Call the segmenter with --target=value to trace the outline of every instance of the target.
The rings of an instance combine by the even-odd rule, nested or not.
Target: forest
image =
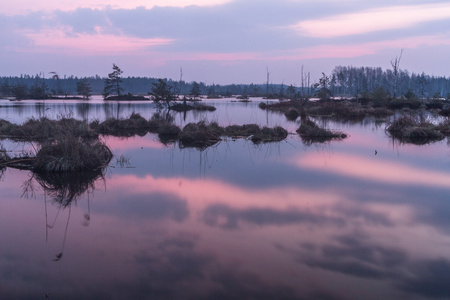
[[[307,98],[317,96],[318,91],[326,89],[331,96],[348,98],[359,97],[365,97],[372,93],[381,92],[394,98],[403,97],[409,98],[414,97],[419,99],[442,98],[450,99],[450,77],[411,73],[406,70],[392,68],[384,70],[380,67],[368,67],[338,66],[328,75],[324,74],[318,82],[309,82],[310,76],[301,76],[298,86],[270,82],[269,73],[266,82],[254,84],[230,84],[226,85],[214,84],[208,85],[202,82],[187,82],[183,80],[162,79],[178,95],[188,95],[195,84],[199,86],[201,94],[212,98],[219,97],[230,97],[236,95],[242,95],[250,97],[263,97],[277,99],[291,99],[297,97]],[[53,72],[47,76],[43,74],[14,76],[0,76],[0,97],[14,97],[18,99],[45,99],[58,96],[66,97],[70,95],[82,95],[83,87],[87,88],[90,94],[102,94],[107,77],[97,75],[89,77],[59,76]],[[157,83],[160,78],[141,77],[122,77],[121,86],[124,92],[136,95],[148,95],[151,91],[153,84]]]

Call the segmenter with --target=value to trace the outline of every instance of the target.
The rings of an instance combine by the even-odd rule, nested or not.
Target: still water
[[[292,133],[284,142],[256,145],[247,139],[225,140],[203,151],[190,148],[180,149],[177,144],[163,145],[154,134],[130,138],[104,137],[105,141],[117,157],[126,157],[125,162],[114,159],[104,176],[82,180],[77,189],[55,184],[59,189],[50,190],[39,178],[26,171],[6,169],[0,182],[0,299],[217,299],[450,299],[450,149],[446,141],[420,146],[399,144],[389,139],[384,132],[385,125],[369,120],[355,124],[327,123],[328,127],[346,132],[350,137],[340,142],[306,145],[295,132],[300,123],[287,121],[283,115],[260,110],[255,100],[249,103],[233,102],[229,99],[207,102],[217,107],[215,112],[175,114],[175,122],[181,125],[202,120],[218,121],[221,125],[255,123],[265,126],[281,125]],[[2,103],[0,117],[16,123],[44,114],[53,118],[69,113],[78,118],[103,119],[112,116],[126,117],[134,111],[149,119],[156,110],[151,103],[107,104],[95,99],[91,102]],[[74,195],[73,202],[59,202],[54,200],[60,196]],[[5,141],[4,145],[17,148],[26,147]]]

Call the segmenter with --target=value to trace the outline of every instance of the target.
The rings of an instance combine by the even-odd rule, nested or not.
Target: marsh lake
[[[223,125],[255,123],[261,126],[282,126],[291,133],[283,142],[255,144],[248,139],[225,139],[206,149],[180,148],[177,142],[162,144],[154,133],[126,138],[102,137],[115,155],[104,175],[83,183],[76,191],[53,189],[30,172],[7,168],[3,172],[0,183],[0,299],[198,299],[433,299],[450,297],[450,151],[447,140],[423,145],[403,144],[392,140],[385,133],[386,123],[369,118],[360,122],[342,123],[328,121],[322,125],[348,133],[347,139],[325,143],[305,143],[295,131],[300,125],[299,121],[288,121],[284,115],[259,109],[258,102],[266,100],[253,98],[247,104],[231,99],[203,100],[218,109],[213,112],[172,113],[175,123],[182,126],[190,122],[213,121]],[[55,119],[62,115],[72,115],[77,119],[103,120],[109,117],[127,117],[134,111],[149,119],[157,110],[152,102],[107,103],[96,97],[89,101],[0,101],[0,119],[22,124],[27,118],[44,116]],[[3,148],[17,152],[29,150],[30,144],[2,140]],[[73,192],[71,202],[54,201],[60,194]]]

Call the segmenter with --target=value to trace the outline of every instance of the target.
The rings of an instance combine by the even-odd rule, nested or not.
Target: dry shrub
[[[109,163],[113,156],[110,150],[105,144],[98,140],[84,139],[70,135],[64,135],[58,137],[55,141],[44,144],[37,154],[34,162],[33,169],[38,172],[59,172],[82,171],[92,171],[100,169]]]

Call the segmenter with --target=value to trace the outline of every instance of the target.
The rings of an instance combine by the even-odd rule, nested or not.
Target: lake
[[[27,171],[5,169],[0,180],[0,299],[219,299],[450,299],[450,149],[447,140],[421,146],[396,143],[385,134],[385,124],[369,119],[356,123],[325,122],[327,127],[348,133],[348,139],[319,144],[305,144],[295,132],[300,125],[299,121],[288,121],[284,115],[258,109],[259,98],[245,104],[228,99],[202,101],[218,108],[213,112],[174,113],[174,122],[181,126],[191,122],[214,121],[222,125],[256,123],[262,126],[282,126],[291,133],[285,141],[257,145],[246,139],[226,139],[207,149],[180,148],[177,143],[162,144],[154,134],[129,138],[103,137],[115,156],[104,175],[88,178],[76,174],[73,185],[61,184],[57,176],[50,183]],[[151,102],[105,103],[98,97],[90,101],[0,101],[0,118],[22,124],[27,118],[45,116],[52,118],[71,115],[79,119],[100,120],[110,117],[127,117],[134,111],[149,119],[157,110]],[[13,152],[31,148],[30,144],[3,140],[2,145]]]

